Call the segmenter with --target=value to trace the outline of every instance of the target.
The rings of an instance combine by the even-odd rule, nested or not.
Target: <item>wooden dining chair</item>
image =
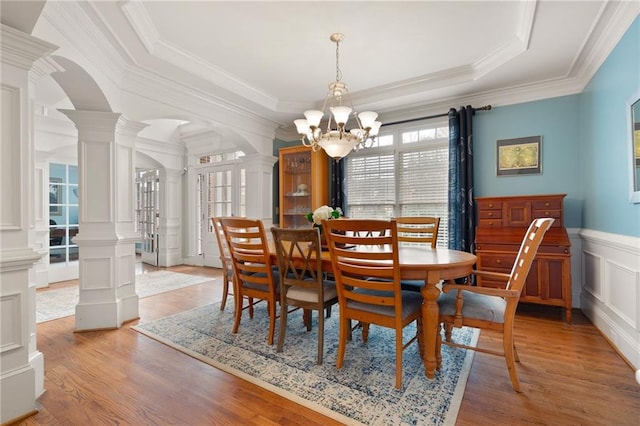
[[[231,256],[234,273],[234,301],[238,307],[244,298],[252,299],[265,300],[268,306],[269,320],[268,345],[273,344],[275,330],[276,306],[279,301],[279,275],[272,269],[276,266],[272,263],[267,238],[262,221],[256,219],[229,217],[220,219]],[[235,309],[235,318],[232,332],[237,333],[240,325],[243,309]]]
[[[401,243],[405,243],[419,245],[426,245],[432,248],[436,248],[439,229],[440,218],[427,216],[400,216],[395,218],[397,223],[398,241]],[[424,285],[424,281],[412,280],[401,280],[401,289],[420,292]]]
[[[233,267],[231,257],[225,235],[220,221],[221,217],[212,217],[211,220],[217,239],[219,251],[219,256],[222,266],[224,276],[223,293],[220,310],[224,310],[226,305],[226,301],[229,295],[233,295],[234,294],[229,292],[230,286],[233,286]]]
[[[331,256],[338,294],[340,318],[339,343],[336,366],[341,369],[344,361],[347,340],[349,340],[351,320],[395,329],[396,380],[395,387],[399,389],[402,383],[402,354],[404,349],[417,339],[422,349],[422,297],[419,293],[401,290],[397,232],[395,220],[349,219],[343,220],[323,221],[323,228]],[[417,334],[406,343],[403,342],[403,328],[415,321]]]
[[[337,292],[335,282],[325,280],[323,276],[320,245],[320,234],[318,228],[300,229],[287,229],[272,226],[271,230],[277,255],[280,280],[280,303],[281,307],[280,324],[277,348],[277,352],[281,352],[284,344],[289,305],[304,309],[304,317],[307,330],[311,331],[311,311],[318,311],[318,345],[317,364],[321,365],[323,361],[324,331],[324,323],[325,311],[330,312],[330,307],[338,302]]]
[[[505,288],[494,288],[470,286],[462,284],[445,284],[438,300],[439,310],[439,321],[445,328],[445,341],[439,332],[436,343],[436,353],[440,364],[442,343],[449,345],[505,357],[510,378],[515,391],[520,392],[520,386],[514,363],[519,360],[515,346],[513,334],[514,319],[520,295],[543,237],[553,222],[554,218],[533,219],[524,237],[510,274],[478,270],[474,270],[472,274],[496,280],[501,280],[506,283]],[[451,340],[452,328],[463,326],[501,331],[503,340],[503,351],[498,351],[486,348],[462,345]]]
[[[398,241],[400,242],[413,243],[420,245],[424,244],[429,245],[433,248],[436,248],[440,219],[439,217],[421,216],[401,216],[395,218],[397,223]]]
[[[212,217],[211,220],[217,239],[224,278],[222,302],[221,300],[220,310],[224,310],[229,296],[234,296],[234,293],[229,292],[229,287],[233,288],[234,282],[234,274],[232,261],[228,245],[221,222],[221,217]],[[242,309],[248,309],[250,318],[253,318],[253,310],[254,304],[252,298],[243,298]],[[244,299],[247,299],[248,303],[244,305]]]

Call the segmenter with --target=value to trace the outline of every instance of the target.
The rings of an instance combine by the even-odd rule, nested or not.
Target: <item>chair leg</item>
[[[234,324],[232,329],[232,333],[237,333],[241,319],[243,309],[242,304],[243,297],[238,289],[234,290],[235,312]]]
[[[254,313],[254,301],[252,297],[249,297],[248,300],[249,305],[248,309],[249,311],[249,315],[250,319],[253,319]]]
[[[425,344],[423,330],[424,332],[422,318],[421,316],[416,320],[417,332],[418,342],[419,348],[419,352],[421,359],[424,359],[425,353]]]
[[[326,309],[326,318],[330,318],[331,316],[331,311],[332,307],[330,306],[329,305]]]
[[[442,345],[441,324],[437,324],[436,344],[435,348],[436,356],[436,370],[440,370],[442,362],[442,355],[441,351]]]
[[[512,327],[505,326],[503,337],[503,347],[505,356],[505,360],[507,365],[508,371],[513,387],[516,392],[521,392],[520,388],[520,384],[517,375],[515,364],[515,348],[513,340],[513,332]]]
[[[269,314],[269,324],[268,345],[272,345],[274,341],[275,330],[276,308],[276,303],[274,300],[273,302],[269,301],[267,306]]]
[[[447,323],[444,324],[445,332],[445,337],[446,341],[451,341],[452,335],[453,324]]]
[[[306,327],[307,331],[311,331],[312,327],[312,311],[308,309],[304,309],[303,312],[303,320]]]
[[[368,341],[369,329],[370,324],[368,323],[361,323],[362,329],[362,338],[364,343],[367,343]]]
[[[322,366],[323,360],[323,354],[324,332],[324,316],[322,310],[319,310],[318,315],[318,349],[317,364]]]
[[[396,358],[395,385],[396,389],[401,389],[402,385],[402,361],[403,343],[402,328],[398,329],[400,330],[396,329]]]
[[[229,281],[225,276],[225,281],[223,285],[223,292],[222,301],[220,307],[221,311],[225,309],[226,305],[226,303],[229,291]]]
[[[287,320],[288,314],[288,304],[281,302],[281,306],[280,325],[277,345],[276,352],[282,352],[285,337]]]
[[[340,320],[339,341],[338,352],[336,362],[336,368],[340,369],[343,365],[344,358],[346,346],[346,341],[350,333],[350,319],[345,318],[341,315]]]

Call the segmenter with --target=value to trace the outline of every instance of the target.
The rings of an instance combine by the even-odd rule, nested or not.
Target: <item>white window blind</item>
[[[348,157],[348,167],[346,184],[348,197],[348,216],[355,218],[388,218],[394,215],[396,184],[394,154],[382,154],[380,155],[368,155]]]
[[[388,131],[383,137],[388,146],[377,148],[360,150],[349,155],[346,164],[346,216],[356,218],[390,218],[396,216],[433,216],[441,218],[438,237],[438,246],[446,247],[448,239],[448,128],[445,122],[407,126]]]

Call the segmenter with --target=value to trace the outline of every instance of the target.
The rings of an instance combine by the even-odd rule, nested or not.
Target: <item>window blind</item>
[[[448,128],[445,123],[440,122],[398,127],[381,136],[385,142],[385,146],[357,151],[347,156],[345,189],[346,195],[346,216],[354,218],[375,218],[386,219],[396,216],[435,216],[441,218],[437,246],[446,247],[448,238]]]

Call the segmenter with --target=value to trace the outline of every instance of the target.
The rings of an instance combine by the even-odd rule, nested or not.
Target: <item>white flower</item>
[[[321,225],[322,220],[327,220],[335,218],[342,216],[342,211],[340,208],[334,209],[326,205],[323,205],[315,210],[312,215],[313,223],[317,225]]]

